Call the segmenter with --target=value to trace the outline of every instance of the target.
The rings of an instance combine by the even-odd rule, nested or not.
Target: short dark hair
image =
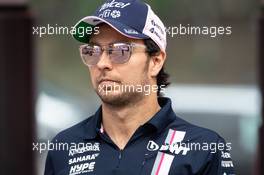
[[[158,88],[157,95],[160,97],[164,95],[159,91],[161,91],[161,87],[162,85],[164,89],[166,87],[171,84],[170,83],[168,80],[169,78],[169,74],[165,72],[164,68],[164,64],[163,66],[158,74],[156,78],[157,80],[157,84]],[[147,49],[146,49],[149,56],[154,56],[160,53],[161,51],[158,45],[151,39],[145,39],[144,42],[145,46],[146,44]]]

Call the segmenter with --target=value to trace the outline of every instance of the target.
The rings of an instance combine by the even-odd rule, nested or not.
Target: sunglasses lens
[[[106,49],[102,49],[102,47],[97,45],[90,44],[84,45],[80,47],[80,51],[81,57],[83,61],[86,65],[91,66],[96,65],[99,61],[102,54],[104,50],[107,51],[108,54],[112,62],[112,63],[121,64],[127,62],[130,58],[132,50],[131,51],[132,47],[130,44],[124,43],[116,43],[109,45]]]
[[[115,43],[117,44],[113,44],[109,49],[109,54],[113,63],[121,64],[127,62],[129,60],[131,52],[131,49],[129,45],[124,43]]]
[[[98,46],[86,45],[82,47],[80,51],[81,52],[81,56],[83,60],[86,65],[96,65],[100,58],[101,52],[101,48]]]

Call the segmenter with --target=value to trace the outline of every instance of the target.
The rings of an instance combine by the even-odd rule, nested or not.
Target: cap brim
[[[130,27],[115,20],[111,19],[103,19],[99,17],[95,16],[87,16],[79,21],[74,27],[75,31],[76,31],[72,36],[77,40],[84,43],[88,43],[92,34],[84,32],[80,33],[77,31],[80,31],[78,28],[85,28],[90,27],[88,28],[93,28],[97,25],[101,23],[106,23],[122,35],[123,35],[129,38],[138,39],[146,39],[150,38],[146,35],[141,33]],[[82,30],[82,31],[86,31],[87,30]]]

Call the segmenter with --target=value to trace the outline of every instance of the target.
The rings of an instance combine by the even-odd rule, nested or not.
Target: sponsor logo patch
[[[83,147],[71,148],[69,151],[69,156],[73,156],[77,154],[80,154],[91,151],[100,151],[99,143],[95,142],[97,143],[91,144],[93,143],[86,143]]]
[[[151,140],[149,141],[147,146],[147,150],[152,151],[161,151],[165,152],[168,151],[173,154],[177,155],[179,154],[186,155],[190,149],[190,148],[182,146],[181,143],[183,141],[185,134],[186,133],[182,131],[172,132],[172,130],[170,130],[169,134],[171,134],[170,139],[166,139],[165,143],[163,145],[159,146],[158,144]]]
[[[136,30],[130,29],[124,29],[124,31],[128,34],[139,34]]]
[[[95,163],[96,162],[89,162],[91,163],[86,163],[80,164],[73,166],[71,166],[69,175],[74,175],[83,173],[92,172],[94,171]]]
[[[116,2],[115,0],[111,1],[113,2],[103,4],[100,9],[99,12],[100,12],[105,9],[110,8],[121,8],[122,9],[130,5],[131,3]]]

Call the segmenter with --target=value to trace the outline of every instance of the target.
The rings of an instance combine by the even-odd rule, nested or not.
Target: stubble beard
[[[130,91],[125,88],[123,88],[127,90],[120,91],[117,93],[111,93],[105,94],[107,93],[102,91],[100,92],[98,88],[97,86],[96,91],[97,95],[99,96],[103,103],[110,105],[113,107],[124,107],[129,105],[132,106],[134,105],[145,98],[146,98],[145,92],[131,91]],[[143,87],[150,84],[150,81],[147,76],[147,72],[149,67],[149,59],[151,58],[148,58],[144,67],[142,75],[144,76],[141,81],[140,85]],[[120,87],[121,86],[125,84],[119,83]]]
[[[97,95],[98,95],[104,104],[110,105],[114,107],[121,107],[135,104],[145,98],[146,95],[145,95],[143,91],[141,92],[137,91],[135,87],[134,89],[135,90],[129,90],[128,88],[119,88],[119,90],[114,92],[106,92],[106,88],[104,91],[99,91],[97,87],[96,91]],[[149,82],[146,75],[140,84],[140,86],[144,87],[145,85],[149,84]],[[126,85],[118,83],[120,84],[117,84],[121,87],[121,86],[126,87]],[[138,86],[138,84],[136,85],[127,85],[127,87],[130,86],[134,86],[134,87]]]

